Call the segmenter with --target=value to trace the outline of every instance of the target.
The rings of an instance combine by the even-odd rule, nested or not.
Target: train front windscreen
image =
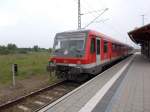
[[[85,45],[86,35],[85,33],[63,33],[61,34],[57,34],[54,41],[53,54],[53,56],[70,57],[82,57],[84,54]]]

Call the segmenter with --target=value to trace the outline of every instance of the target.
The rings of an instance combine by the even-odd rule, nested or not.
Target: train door
[[[104,59],[105,61],[108,57],[108,42],[106,41],[104,41],[104,51],[103,49],[104,55]]]
[[[101,58],[100,53],[100,38],[96,38],[96,64],[97,66],[100,65],[100,59],[101,61],[100,56]]]

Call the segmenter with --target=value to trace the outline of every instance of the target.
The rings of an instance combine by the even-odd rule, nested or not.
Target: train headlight
[[[55,64],[56,62],[56,60],[52,60],[54,61],[51,63]]]
[[[77,61],[77,65],[78,63],[80,66],[81,62],[82,61]]]
[[[55,62],[54,61],[50,61],[49,64],[49,66],[53,67],[54,65],[55,67]]]

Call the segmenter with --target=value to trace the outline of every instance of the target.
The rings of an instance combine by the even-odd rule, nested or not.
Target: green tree
[[[0,54],[4,54],[2,55],[6,54],[9,54],[9,51],[6,46],[0,46]]]
[[[13,50],[11,51],[17,50],[17,46],[15,44],[11,44],[11,43],[7,45],[8,50]]]

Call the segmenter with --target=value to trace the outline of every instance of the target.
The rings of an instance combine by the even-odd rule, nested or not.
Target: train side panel
[[[113,39],[106,37],[108,36],[103,35],[100,33],[92,31],[86,31],[87,35],[86,39],[85,40],[85,45],[84,54],[82,57],[78,57],[60,56],[61,55],[57,56],[57,55],[49,59],[50,64],[49,65],[49,69],[53,68],[58,72],[56,72],[58,76],[63,76],[68,78],[66,79],[77,79],[77,76],[80,75],[80,76],[89,74],[91,75],[95,75],[100,72],[102,67],[106,65],[111,63],[116,60],[126,56],[128,55],[131,49],[127,46],[119,42],[113,40]],[[64,51],[61,51],[61,49],[60,49],[60,53],[62,52],[64,56],[65,55],[66,55],[68,51],[67,49],[64,49]],[[78,50],[74,53],[80,53],[80,51]],[[97,49],[100,49],[100,53],[99,54]],[[69,32],[64,32],[67,34]],[[73,35],[74,33],[74,32],[71,32]],[[76,34],[78,31],[75,31]],[[79,33],[81,33],[80,30]],[[66,38],[65,42],[67,40]],[[74,39],[76,38],[71,38]],[[77,40],[76,42],[78,42]],[[99,42],[100,40],[100,44]]]

